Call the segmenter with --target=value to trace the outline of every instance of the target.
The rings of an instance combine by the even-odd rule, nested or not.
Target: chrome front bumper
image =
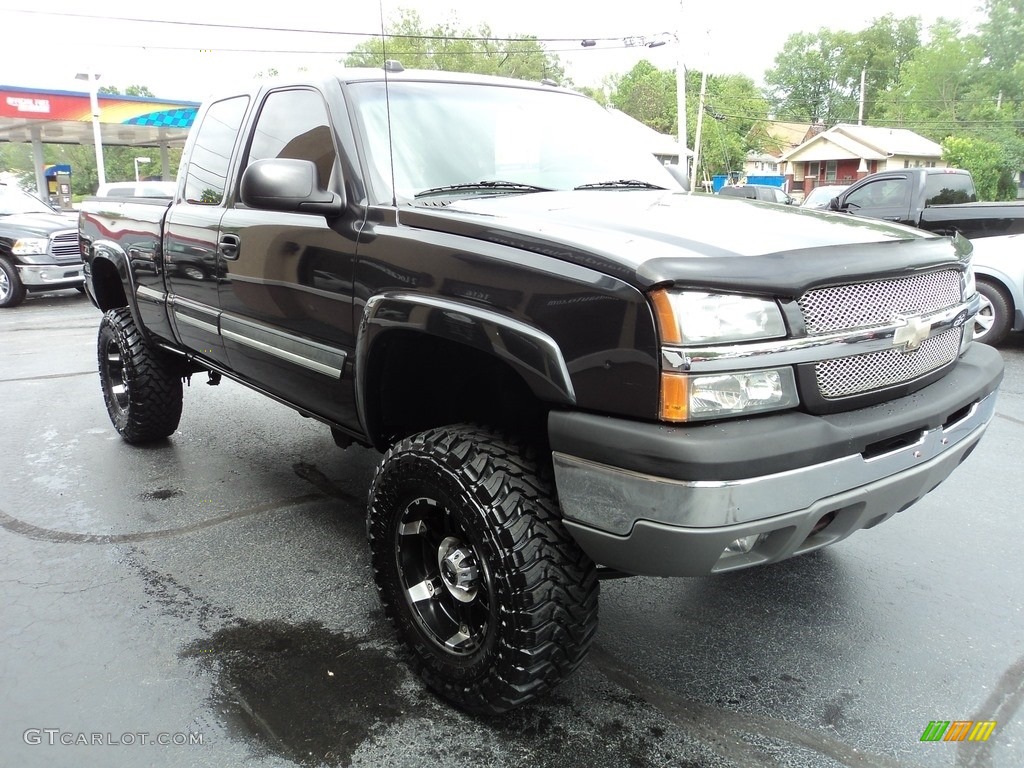
[[[31,288],[43,287],[68,288],[84,283],[83,264],[76,264],[60,265],[55,264],[45,265],[17,265],[20,279],[25,286]]]
[[[649,575],[696,575],[733,570],[775,561],[831,544],[860,529],[872,527],[913,504],[946,479],[977,444],[994,414],[996,394],[992,392],[940,427],[921,431],[917,440],[890,451],[866,457],[860,453],[778,473],[725,481],[682,481],[648,475],[582,459],[556,451],[554,457],[556,481],[565,523],[582,547],[597,563],[625,572]],[[732,541],[758,537],[749,552],[726,552]]]

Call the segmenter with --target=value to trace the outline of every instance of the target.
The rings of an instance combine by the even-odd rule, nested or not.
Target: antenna
[[[396,224],[398,215],[397,196],[395,177],[395,163],[390,105],[389,76],[391,72],[399,72],[404,70],[399,62],[387,59],[385,24],[383,12],[383,0],[378,0],[378,4],[381,28],[382,57],[384,61],[384,75],[385,97],[388,137],[389,162],[392,190],[392,203],[396,211]]]

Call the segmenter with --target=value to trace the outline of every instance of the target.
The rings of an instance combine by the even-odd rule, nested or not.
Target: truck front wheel
[[[1006,337],[1010,330],[1011,318],[1010,300],[1002,289],[988,282],[978,280],[977,285],[977,290],[981,300],[981,306],[979,312],[974,321],[974,340],[993,346],[1000,344]]]
[[[98,364],[104,398],[109,416],[115,428],[124,440],[130,443],[141,443],[165,438],[174,432],[180,420],[183,396],[181,378],[161,353],[147,346],[128,309],[123,307],[107,311],[101,320],[98,338]]]
[[[550,691],[582,662],[596,631],[599,584],[595,567],[562,526],[552,488],[527,450],[487,430],[470,427],[433,429],[406,439],[389,450],[379,466],[370,491],[368,531],[374,573],[382,603],[410,657],[413,668],[434,692],[469,712],[483,714],[501,713]]]
[[[7,308],[14,307],[22,303],[26,294],[26,290],[14,265],[7,258],[0,258],[0,308]]]

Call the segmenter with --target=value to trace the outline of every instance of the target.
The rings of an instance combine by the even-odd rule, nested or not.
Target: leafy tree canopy
[[[111,95],[123,95],[154,98],[156,97],[147,86],[141,85],[130,85],[122,92],[117,86],[104,86],[99,88],[97,92],[100,94]]]
[[[509,40],[497,40],[489,25],[482,25],[475,29],[459,29],[449,22],[426,28],[417,12],[408,9],[399,11],[399,17],[391,21],[385,39],[375,38],[360,44],[343,62],[348,67],[381,67],[386,59],[398,60],[406,69],[429,69],[503,76],[528,80],[552,79],[561,84],[565,79],[564,71],[557,56],[548,53],[534,35],[515,35]]]

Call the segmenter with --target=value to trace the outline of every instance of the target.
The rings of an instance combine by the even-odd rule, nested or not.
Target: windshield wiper
[[[550,188],[524,183],[506,181],[480,181],[475,182],[441,186],[422,190],[413,196],[418,199],[424,197],[454,192],[490,191],[507,192],[539,192],[554,191]]]
[[[667,188],[648,182],[635,179],[620,179],[607,181],[583,184],[574,188],[575,190],[596,189],[629,188],[638,188],[664,190]]]

